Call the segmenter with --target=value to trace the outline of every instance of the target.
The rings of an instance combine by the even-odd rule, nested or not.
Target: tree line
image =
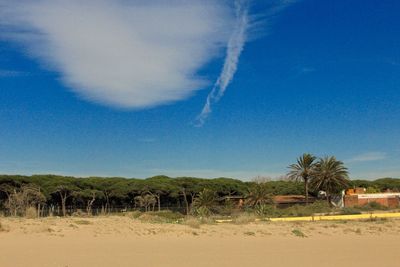
[[[34,175],[30,176],[12,175],[0,175],[0,210],[12,215],[23,215],[27,207],[33,206],[37,208],[39,213],[47,211],[57,215],[66,215],[78,210],[91,214],[96,212],[108,213],[112,211],[125,210],[134,208],[145,211],[167,209],[179,211],[186,214],[190,213],[196,199],[206,194],[205,189],[212,193],[216,201],[223,201],[226,197],[247,196],[257,182],[245,182],[237,179],[225,178],[208,179],[189,177],[183,177],[173,178],[165,176],[158,176],[142,179],[111,177],[97,177],[79,178],[67,176],[49,175]],[[282,181],[267,181],[263,183],[268,195],[275,195],[302,194],[302,185],[297,182],[280,180]]]
[[[79,178],[67,176],[49,175],[34,175],[30,176],[12,175],[0,175],[0,209],[4,214],[16,216],[24,214],[29,207],[34,207],[37,211],[38,215],[43,216],[51,214],[64,216],[78,211],[89,214],[106,213],[131,209],[139,209],[143,211],[150,211],[167,209],[189,214],[194,212],[209,213],[209,206],[229,205],[228,200],[237,197],[245,198],[248,206],[253,207],[271,202],[271,197],[275,195],[305,195],[307,200],[309,195],[316,196],[319,190],[324,190],[327,194],[328,202],[330,196],[348,187],[365,187],[372,191],[380,192],[385,190],[400,191],[400,179],[386,178],[373,181],[363,180],[350,181],[343,163],[332,157],[318,159],[310,154],[305,154],[298,158],[295,164],[290,165],[288,174],[280,180],[258,179],[248,182],[230,178],[222,178],[208,179],[189,177],[183,177],[173,178],[165,176],[158,176],[142,179],[111,177],[97,177]]]

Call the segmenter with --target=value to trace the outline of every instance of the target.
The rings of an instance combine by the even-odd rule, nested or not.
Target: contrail
[[[212,110],[212,105],[218,102],[223,95],[237,70],[238,62],[246,41],[248,26],[249,28],[248,5],[248,0],[235,0],[236,19],[235,26],[227,45],[227,50],[224,64],[220,75],[214,85],[211,91],[207,97],[206,102],[201,112],[196,119],[195,125],[198,127],[202,126]]]

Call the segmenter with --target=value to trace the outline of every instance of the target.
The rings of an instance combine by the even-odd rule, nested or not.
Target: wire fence
[[[139,211],[142,212],[146,211],[146,209],[142,207],[122,206],[111,206],[107,208],[103,207],[94,207],[88,210],[86,206],[67,206],[65,211],[67,216],[78,215],[85,215],[96,216],[110,214],[116,214]],[[37,213],[39,217],[58,216],[63,216],[63,211],[61,206],[44,206],[39,208],[35,207]],[[179,206],[161,206],[160,209],[156,206],[152,206],[147,209],[147,211],[168,211],[179,212],[183,214],[186,212],[185,207]],[[6,216],[14,216],[15,214],[8,209],[4,208],[0,208],[1,215]],[[18,211],[16,214],[23,216],[25,211]]]

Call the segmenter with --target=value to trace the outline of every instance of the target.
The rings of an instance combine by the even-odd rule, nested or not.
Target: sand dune
[[[63,267],[88,266],[278,266],[373,266],[396,267],[400,266],[400,256],[397,251],[400,238],[400,220],[368,222],[340,222],[268,223],[264,222],[239,225],[230,224],[202,225],[198,228],[177,224],[158,224],[144,223],[127,217],[111,216],[92,218],[47,218],[38,220],[30,219],[0,218],[1,227],[0,236],[0,267],[33,266],[59,266]],[[303,234],[307,237],[299,237],[299,233]]]

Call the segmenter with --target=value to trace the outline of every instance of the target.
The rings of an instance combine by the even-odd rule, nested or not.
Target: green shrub
[[[274,217],[274,216],[277,212],[276,213],[276,208],[272,205],[268,205],[262,204],[260,205],[256,205],[256,207],[254,209],[255,214],[261,217]]]
[[[350,215],[361,214],[360,210],[356,208],[349,207],[345,207],[340,210],[340,214],[343,215]]]
[[[140,217],[142,213],[141,211],[134,211],[126,213],[126,216],[132,217],[132,218],[136,219]]]
[[[366,188],[366,193],[370,194],[371,193],[380,193],[380,192],[379,188],[372,186]]]
[[[315,201],[315,202],[307,206],[305,206],[307,210],[308,210],[313,213],[311,214],[320,213],[328,213],[332,211],[332,209],[329,204],[325,201],[322,201],[318,200],[320,201]]]
[[[211,215],[212,215],[212,213],[210,209],[204,206],[200,206],[202,207],[194,208],[192,211],[193,215],[201,217],[207,217]]]
[[[365,211],[382,210],[386,210],[389,208],[387,207],[382,205],[376,202],[371,202],[367,204],[360,207],[357,207],[361,210]]]
[[[176,221],[182,219],[184,217],[181,213],[177,212],[175,212],[169,210],[165,210],[161,211],[149,212],[152,214],[161,217],[171,221]]]
[[[285,209],[282,211],[285,217],[286,216],[292,217],[303,216],[308,216],[312,215],[312,211],[311,213],[305,206],[299,205],[296,205],[289,207]]]
[[[217,214],[225,216],[229,216],[238,211],[238,210],[235,204],[232,200],[228,199],[226,199],[223,204],[222,206],[216,206],[213,208],[213,212],[214,210],[216,214]]]
[[[310,216],[314,214],[321,213],[328,213],[332,211],[332,209],[326,201],[317,201],[313,203],[308,205],[295,205],[285,208],[278,208],[273,205],[267,205],[265,204],[261,205],[257,205],[253,208],[248,210],[248,212],[251,212],[261,217],[289,217],[306,216]]]
[[[332,211],[331,207],[329,206],[327,202],[323,201],[317,201],[313,203],[308,205],[295,205],[281,210],[282,216],[290,216],[288,217],[295,216],[293,217],[300,216],[310,216],[317,213],[327,213]]]
[[[302,237],[303,238],[307,237],[302,231],[298,229],[294,229],[293,231],[292,229],[292,234],[298,237]]]

